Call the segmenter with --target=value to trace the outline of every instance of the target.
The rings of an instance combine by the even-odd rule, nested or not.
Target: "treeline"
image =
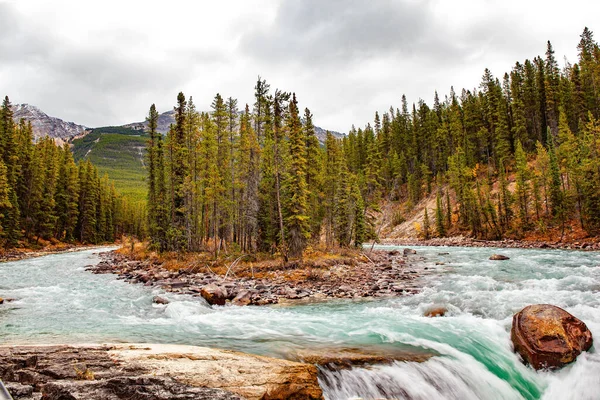
[[[426,195],[437,194],[436,208],[425,212],[422,230],[423,236],[468,232],[474,236],[486,238],[519,237],[530,230],[544,231],[548,228],[560,228],[564,231],[572,220],[591,235],[600,234],[600,51],[591,31],[585,27],[578,45],[578,62],[559,68],[551,43],[547,43],[545,56],[519,62],[499,80],[486,68],[479,89],[452,91],[441,101],[436,91],[432,107],[421,100],[410,108],[404,95],[400,109],[391,108],[382,114],[376,113],[374,123],[358,130],[353,128],[343,141],[344,155],[349,170],[368,186],[369,202],[377,202],[374,198],[394,200],[405,205],[399,212],[407,213]],[[401,223],[402,215],[392,218]]]
[[[175,110],[175,120],[165,139],[156,131],[158,114],[154,106],[150,107],[148,157],[149,174],[148,229],[153,244],[161,251],[212,251],[229,250],[280,252],[285,257],[300,257],[307,246],[324,243],[328,246],[360,246],[364,241],[378,238],[373,217],[385,204],[383,217],[396,223],[427,195],[436,194],[436,207],[426,211],[422,231],[424,237],[464,233],[483,238],[520,237],[528,231],[560,227],[564,231],[572,220],[590,234],[600,234],[600,50],[587,27],[580,38],[578,63],[559,68],[549,41],[545,56],[519,63],[499,80],[486,68],[479,89],[454,91],[441,100],[436,92],[432,107],[421,100],[410,108],[404,95],[401,107],[375,114],[374,124],[352,130],[341,141],[328,134],[324,145],[316,139],[310,110],[300,113],[295,95],[279,90],[272,92],[265,80],[257,79],[254,105],[239,112],[236,99],[215,96],[210,113],[197,113],[192,100],[179,93]],[[388,216],[385,211],[391,203],[399,210]]]
[[[244,251],[278,252],[286,258],[299,258],[307,246],[320,242],[322,236],[328,245],[359,246],[368,238],[370,225],[365,218],[364,194],[361,190],[360,177],[349,170],[340,141],[329,135],[323,148],[315,135],[311,112],[306,108],[301,118],[296,95],[276,89],[272,94],[266,81],[259,78],[255,88],[255,101],[252,112],[247,104],[240,114],[236,99],[215,96],[210,113],[197,113],[191,97],[187,100],[181,92],[177,98],[175,121],[165,139],[156,131],[158,114],[153,104],[148,115],[150,140],[148,146],[149,186],[148,210],[150,238],[160,251],[208,250],[216,253],[234,248]]]
[[[34,143],[31,124],[22,120],[16,125],[13,120],[13,114],[9,98],[5,97],[0,110],[0,239],[3,247],[7,248],[29,243],[38,243],[40,239],[70,242],[92,243],[113,242],[124,233],[143,235],[144,211],[130,206],[127,201],[119,196],[107,177],[100,178],[96,169],[89,161],[75,164],[68,145],[57,146],[51,138],[43,138]]]

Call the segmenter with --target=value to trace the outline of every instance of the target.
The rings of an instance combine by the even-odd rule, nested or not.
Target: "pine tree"
[[[304,114],[304,124],[303,128],[306,141],[306,155],[307,163],[306,178],[307,188],[309,192],[307,201],[310,225],[310,230],[312,241],[317,243],[320,239],[321,227],[324,214],[324,209],[322,202],[324,197],[323,188],[323,156],[318,139],[316,135],[314,126],[312,122],[312,114],[307,107]]]
[[[147,120],[148,122],[148,132],[150,136],[147,147],[148,171],[148,224],[150,237],[155,245],[158,241],[158,220],[157,209],[158,205],[157,178],[157,148],[157,127],[159,115],[154,104],[152,104],[150,108]]]
[[[56,230],[55,237],[62,240],[71,241],[75,239],[75,228],[78,216],[79,188],[79,180],[77,168],[69,147],[66,143],[60,153],[59,169],[55,199],[57,216]]]
[[[423,233],[423,238],[426,240],[430,239],[431,235],[430,221],[429,219],[427,207],[425,207],[423,223],[423,230],[422,235]]]
[[[437,235],[440,237],[446,237],[446,229],[445,224],[446,222],[444,216],[444,212],[442,203],[441,192],[442,191],[438,190],[436,198],[436,204],[435,219]]]
[[[529,223],[528,214],[528,206],[530,199],[529,173],[527,163],[527,159],[520,140],[517,140],[515,155],[516,167],[516,187],[515,194],[518,204],[519,216],[522,227],[527,228]]]
[[[170,137],[171,155],[170,165],[171,177],[172,213],[172,222],[167,234],[170,249],[177,251],[187,250],[187,243],[185,233],[186,214],[185,211],[185,194],[184,183],[186,176],[188,167],[187,162],[187,153],[185,129],[186,100],[184,94],[180,92],[177,98],[177,105],[175,108],[175,124],[172,128],[172,133]]]
[[[289,135],[290,151],[293,157],[291,157],[290,170],[288,176],[287,188],[291,196],[288,200],[286,221],[289,251],[289,256],[295,258],[301,258],[310,234],[310,225],[307,202],[308,192],[306,180],[307,168],[306,141],[306,136],[301,124],[297,102],[295,94],[293,94],[292,100],[289,104],[289,113],[287,123]]]
[[[0,149],[3,161],[7,171],[6,175],[8,183],[8,195],[10,206],[2,209],[1,212],[4,216],[3,223],[3,228],[7,244],[11,247],[16,245],[21,236],[20,221],[20,211],[18,198],[16,190],[18,172],[18,156],[15,152],[15,128],[13,118],[12,106],[7,95],[2,104],[0,111],[1,128],[0,135]]]

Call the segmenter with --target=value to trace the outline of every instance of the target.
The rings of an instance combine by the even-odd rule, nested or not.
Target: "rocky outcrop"
[[[511,333],[511,338],[516,352],[521,355],[524,361],[537,370],[548,368],[559,368],[574,361],[582,351],[586,351],[593,345],[593,338],[585,323],[559,307],[546,304],[528,306],[514,315]]]
[[[506,256],[498,254],[492,254],[494,255],[490,256],[489,260],[494,260],[498,261],[503,260],[509,260],[510,258]]]
[[[317,379],[317,368],[312,365],[230,351],[191,346],[142,344],[138,345],[119,344],[95,346],[0,346],[0,378],[6,383],[16,400],[39,398],[41,394],[45,400],[148,399],[156,400],[169,399],[251,399],[323,399]]]
[[[43,400],[107,400],[111,399],[128,400],[133,399],[156,400],[195,400],[199,399],[222,400],[240,400],[244,397],[218,389],[196,387],[180,383],[172,378],[144,376],[142,377],[121,377],[98,381],[56,381],[45,384],[43,388]]]
[[[36,139],[47,136],[57,139],[64,142],[85,133],[87,129],[85,126],[79,125],[72,122],[68,122],[58,118],[49,116],[38,108],[29,104],[18,104],[12,106],[14,122],[18,123],[22,119],[31,123],[34,137]]]

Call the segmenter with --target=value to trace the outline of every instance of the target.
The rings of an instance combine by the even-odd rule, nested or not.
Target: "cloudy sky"
[[[579,36],[586,25],[600,36],[600,2],[592,0],[548,1],[504,0],[342,0],[138,1],[0,0],[0,95],[8,94],[12,102],[34,104],[49,114],[92,127],[123,124],[144,119],[150,104],[155,103],[161,112],[173,107],[178,91],[193,96],[199,110],[207,110],[215,93],[238,98],[241,105],[253,102],[253,87],[259,74],[273,87],[296,92],[301,106],[311,108],[317,125],[329,129],[346,132],[352,124],[363,125],[372,120],[374,111],[399,106],[403,92],[411,103],[421,98],[431,103],[435,89],[443,96],[448,93],[450,86],[472,88],[478,86],[485,66],[499,77],[515,63],[544,53],[547,39],[551,41],[562,66],[564,56],[574,63]]]

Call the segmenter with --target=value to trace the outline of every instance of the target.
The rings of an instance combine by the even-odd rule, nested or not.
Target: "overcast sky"
[[[122,124],[143,120],[151,103],[155,103],[160,111],[171,109],[179,91],[193,97],[198,109],[207,111],[215,93],[238,98],[240,105],[253,102],[253,88],[259,74],[274,88],[296,92],[301,108],[310,107],[317,126],[346,133],[352,124],[361,126],[372,120],[374,112],[400,106],[401,94],[406,94],[410,103],[423,99],[430,104],[436,89],[442,98],[453,84],[456,90],[477,87],[486,66],[499,78],[518,61],[544,54],[547,40],[552,42],[561,67],[565,56],[572,62],[576,61],[576,46],[585,25],[600,37],[600,1],[450,0],[343,0],[138,1],[120,0],[88,1],[0,0],[0,94],[10,96],[12,103],[31,103],[51,115],[91,127]]]

